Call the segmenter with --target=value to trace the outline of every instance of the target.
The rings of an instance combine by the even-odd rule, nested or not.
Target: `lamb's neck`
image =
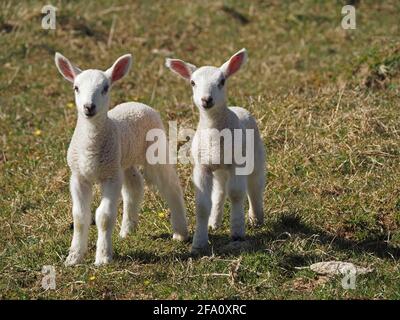
[[[202,128],[217,128],[224,127],[228,118],[229,118],[229,109],[225,106],[221,106],[223,107],[218,107],[213,110],[212,109],[208,110],[204,110],[200,112],[199,127]]]
[[[99,115],[99,117],[93,119],[89,119],[82,117],[78,116],[77,125],[76,131],[78,131],[80,143],[84,143],[88,147],[92,146],[97,146],[101,144],[101,140],[107,139],[110,128],[111,120],[106,116],[103,117]]]

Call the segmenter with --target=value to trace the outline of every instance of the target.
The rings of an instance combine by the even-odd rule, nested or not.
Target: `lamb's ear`
[[[225,74],[225,78],[228,78],[235,73],[241,68],[241,66],[245,64],[247,60],[247,51],[244,47],[234,55],[226,62],[220,67],[221,71]]]
[[[105,72],[110,80],[111,84],[112,84],[116,81],[122,78],[127,74],[130,69],[132,62],[132,55],[130,54],[126,54],[117,59],[112,66]]]
[[[59,71],[63,76],[65,79],[73,83],[76,76],[80,73],[81,73],[81,70],[75,66],[71,64],[69,60],[58,52],[56,52],[55,57],[55,63]]]
[[[171,59],[167,58],[166,61],[165,65],[171,70],[175,73],[179,75],[183,78],[187,80],[190,80],[192,73],[197,69],[196,66],[178,59]]]

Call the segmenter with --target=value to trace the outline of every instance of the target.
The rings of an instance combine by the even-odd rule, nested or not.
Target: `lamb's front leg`
[[[87,250],[88,240],[88,234],[91,218],[90,206],[92,198],[92,185],[88,182],[77,175],[73,173],[70,180],[70,189],[72,200],[72,210],[74,226],[73,233],[73,237],[68,257],[65,262],[65,265],[69,266],[81,263]]]
[[[118,172],[118,175],[101,183],[102,195],[102,199],[100,205],[96,211],[96,224],[98,231],[98,235],[95,265],[99,266],[111,262],[113,253],[112,246],[112,234],[116,219],[118,202],[120,196],[122,183],[122,174]]]
[[[192,252],[195,253],[200,249],[206,248],[208,245],[208,222],[210,214],[212,202],[211,202],[212,180],[213,176],[211,171],[206,167],[198,165],[195,165],[193,174],[193,178],[195,187],[196,205],[196,227],[193,240],[192,248]]]

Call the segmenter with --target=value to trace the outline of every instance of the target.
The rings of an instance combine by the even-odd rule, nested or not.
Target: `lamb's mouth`
[[[87,118],[92,118],[95,114],[96,116],[96,112],[95,110],[91,111],[85,110],[84,113]]]
[[[213,107],[214,105],[214,103],[210,103],[212,104],[204,104],[201,106],[205,109],[209,109]]]

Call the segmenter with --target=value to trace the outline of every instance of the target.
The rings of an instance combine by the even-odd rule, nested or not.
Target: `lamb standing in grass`
[[[60,54],[56,52],[55,59],[56,65],[61,74],[74,85],[75,99],[78,112],[77,124],[69,147],[67,161],[72,172],[70,186],[73,205],[74,232],[69,255],[66,260],[66,265],[74,265],[82,262],[88,246],[88,232],[91,219],[90,207],[92,196],[92,187],[95,182],[101,183],[102,199],[96,213],[96,223],[98,230],[97,250],[95,264],[100,265],[108,263],[112,260],[112,233],[116,219],[118,203],[122,187],[123,207],[123,217],[120,236],[125,237],[137,227],[139,207],[143,196],[143,179],[137,167],[143,165],[145,177],[155,184],[171,209],[171,220],[174,233],[173,239],[186,240],[188,236],[187,225],[182,193],[178,178],[173,165],[148,165],[145,155],[149,142],[146,141],[146,133],[151,129],[158,128],[164,130],[159,114],[153,109],[141,103],[131,102],[121,104],[109,111],[109,90],[113,84],[127,74],[131,65],[131,55],[123,55],[107,71],[93,70],[81,71]]]
[[[233,240],[243,239],[245,235],[245,219],[243,202],[247,191],[249,202],[249,218],[252,223],[258,225],[263,223],[263,192],[265,184],[265,154],[263,142],[260,136],[255,119],[245,109],[238,107],[227,107],[226,89],[225,82],[228,78],[240,69],[247,59],[247,51],[243,48],[219,68],[208,66],[197,68],[193,65],[177,59],[167,59],[166,64],[171,70],[190,82],[193,88],[193,96],[194,102],[200,111],[200,118],[197,130],[192,143],[192,153],[194,160],[194,170],[193,177],[196,194],[196,228],[192,248],[194,252],[208,246],[208,226],[215,230],[221,223],[225,199],[227,192],[232,204],[230,220],[231,224],[231,236]],[[244,130],[254,130],[254,171],[248,175],[238,175],[236,169],[239,167],[237,163],[224,162],[226,155],[223,145],[210,148],[209,141],[218,141],[221,137],[221,132],[228,129],[232,134],[238,128],[242,134],[242,142],[235,141],[234,143],[240,143],[241,151],[246,143]],[[234,153],[233,147],[228,147],[229,152]],[[234,144],[234,148],[240,147]]]

